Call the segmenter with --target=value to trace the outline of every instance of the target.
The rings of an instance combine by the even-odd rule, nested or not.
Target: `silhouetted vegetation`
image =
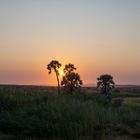
[[[63,79],[61,83],[62,87],[63,85],[66,90],[68,89],[67,93],[68,92],[70,92],[72,94],[74,90],[80,88],[82,84],[82,80],[80,80],[80,77],[78,73],[73,72],[66,74],[63,78]]]
[[[66,91],[66,92],[70,92],[72,94],[75,89],[79,89],[83,83],[81,79],[80,80],[80,75],[79,74],[74,72],[74,70],[76,70],[75,66],[72,64],[67,64],[69,65],[65,65],[64,71],[65,75],[64,74],[63,78],[61,82],[61,85],[64,86],[64,87]]]
[[[42,90],[44,91],[44,88],[41,90],[38,90],[39,93],[34,94],[34,90],[23,88],[10,88],[6,87],[0,87],[0,139],[4,140],[15,139],[29,139],[34,140],[41,139],[54,140],[58,139],[65,140],[94,140],[92,139],[101,140],[121,140],[129,138],[129,139],[140,138],[139,132],[140,128],[140,103],[138,98],[134,99],[128,98],[124,99],[123,105],[119,105],[113,100],[109,104],[107,103],[95,93],[87,93],[86,91],[79,94],[69,95],[71,94],[62,94],[58,96],[57,94],[41,93]]]
[[[66,74],[74,72],[77,68],[72,64],[67,64],[69,65],[65,65],[64,72]]]
[[[52,72],[53,69],[56,75],[58,86],[58,94],[60,94],[60,86],[59,75],[59,71],[57,70],[61,67],[61,63],[60,65],[59,61],[55,60],[52,60],[47,66],[48,71],[49,69],[49,74],[53,73]]]
[[[111,91],[114,87],[115,86],[115,82],[113,81],[113,77],[111,75],[105,74],[103,75],[102,75],[98,78],[96,79],[98,80],[97,84],[97,88],[100,88],[100,93],[104,95],[110,100],[111,100]]]

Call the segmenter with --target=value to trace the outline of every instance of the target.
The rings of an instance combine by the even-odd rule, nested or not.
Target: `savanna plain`
[[[112,99],[110,103],[102,97],[97,89],[92,87],[84,87],[79,91],[78,91],[73,94],[67,94],[62,92],[58,96],[56,87],[34,86],[29,86],[1,85],[0,88],[0,139],[3,140],[41,140],[106,140],[136,140],[140,139],[140,86],[117,86],[112,92]]]

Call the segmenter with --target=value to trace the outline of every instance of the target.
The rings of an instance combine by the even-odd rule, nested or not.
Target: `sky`
[[[0,84],[12,84],[47,85],[56,85],[56,81],[54,73],[50,76],[45,66],[52,60],[57,60],[61,62],[63,66],[69,63],[73,63],[77,67],[77,71],[80,75],[85,85],[95,85],[97,81],[96,79],[102,74],[110,74],[114,77],[114,81],[118,84],[140,85],[140,0],[0,0]]]

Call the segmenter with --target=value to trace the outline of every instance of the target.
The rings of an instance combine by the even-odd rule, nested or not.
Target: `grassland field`
[[[76,93],[72,95],[65,93],[60,94],[62,95],[57,95],[57,87],[34,86],[30,86],[0,85],[0,140],[95,140],[140,140],[140,86],[118,86],[112,93],[112,101],[108,102],[104,97],[100,96],[99,92],[96,88],[88,87],[84,87],[81,91]]]

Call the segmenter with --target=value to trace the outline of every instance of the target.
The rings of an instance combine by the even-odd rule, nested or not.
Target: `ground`
[[[80,91],[72,95],[65,93],[57,96],[57,88],[53,87],[27,86],[8,86],[1,85],[0,88],[0,139],[5,140],[13,139],[38,140],[42,139],[53,140],[94,140],[92,139],[101,140],[135,140],[140,139],[140,87],[136,86],[124,86],[118,87],[113,91],[112,96],[113,97],[111,102],[109,102],[99,95],[99,91],[95,88],[88,87],[84,88]]]

